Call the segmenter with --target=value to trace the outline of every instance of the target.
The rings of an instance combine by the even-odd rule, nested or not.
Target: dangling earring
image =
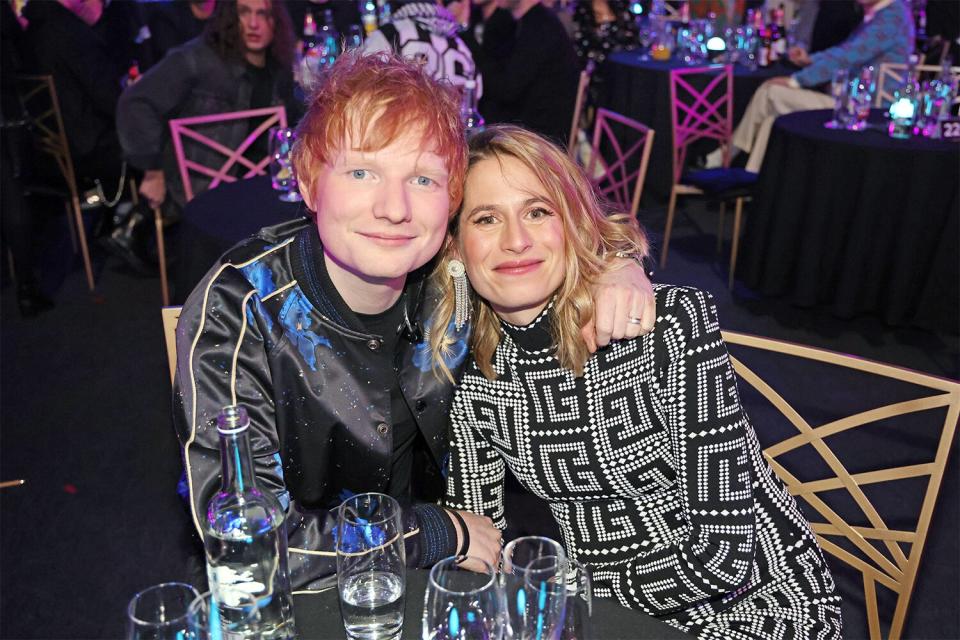
[[[447,271],[453,280],[454,284],[454,300],[455,304],[454,323],[455,330],[459,332],[464,325],[469,322],[471,310],[470,303],[468,283],[466,276],[465,267],[461,261],[456,259],[451,259],[448,263]]]

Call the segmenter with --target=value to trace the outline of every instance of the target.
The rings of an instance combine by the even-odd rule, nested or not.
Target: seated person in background
[[[215,7],[215,0],[191,0],[185,1],[150,2],[145,4],[144,11],[146,24],[149,30],[149,39],[144,43],[149,52],[149,61],[141,61],[140,70],[145,71],[162,59],[168,51],[201,35]]]
[[[733,135],[734,152],[740,150],[751,153],[745,169],[759,173],[773,122],[778,116],[802,110],[831,108],[835,100],[828,94],[816,89],[822,86],[828,86],[836,69],[849,69],[852,78],[866,65],[878,66],[884,62],[905,63],[914,47],[914,25],[908,4],[903,0],[857,0],[864,8],[864,22],[840,45],[809,55],[803,50],[793,49],[790,53],[791,61],[803,68],[792,75],[772,78],[764,83],[755,93]],[[719,166],[723,154],[718,150],[707,156],[707,166]]]
[[[591,355],[576,329],[594,312],[585,288],[596,278],[605,251],[627,245],[644,254],[648,243],[632,217],[608,214],[601,208],[585,175],[561,150],[528,131],[513,127],[491,127],[472,137],[464,200],[433,278],[443,292],[431,327],[446,327],[457,314],[457,285],[446,271],[452,260],[461,260],[476,296],[469,354],[451,410],[451,441],[446,506],[490,517],[498,528],[506,527],[502,489],[507,465],[528,490],[547,501],[562,533],[566,553],[591,568],[595,593],[658,617],[703,639],[841,638],[840,600],[819,546],[796,503],[765,460],[741,403],[710,294],[687,287],[655,285],[657,320],[653,333],[614,344]],[[456,334],[432,331],[429,349],[439,373],[448,373],[444,359],[461,351]]]
[[[846,40],[862,19],[862,12],[856,0],[801,0],[796,4],[799,12],[797,23],[792,31],[793,41],[798,43],[798,48],[806,50],[810,54],[818,52],[840,44]]]
[[[573,38],[582,69],[590,60],[600,65],[610,53],[636,46],[638,34],[634,16],[629,9],[629,3],[625,0],[582,0],[577,2],[573,17],[575,29]]]
[[[91,188],[98,180],[106,197],[112,199],[121,185],[122,157],[115,122],[117,103],[121,90],[121,80],[126,71],[125,61],[114,55],[107,42],[93,29],[102,16],[103,0],[60,0],[56,2],[30,2],[24,8],[23,15],[29,21],[25,36],[27,68],[53,77],[65,131],[81,192]]]
[[[480,109],[488,124],[500,122],[519,124],[563,144],[567,141],[575,105],[579,68],[574,47],[562,24],[555,14],[538,0],[502,0],[514,23],[504,26],[505,12],[494,12],[486,24],[482,47],[475,48],[473,53],[484,79],[485,97]]]
[[[167,56],[122,93],[117,113],[117,125],[124,154],[130,163],[145,173],[139,192],[154,208],[166,202],[182,208],[185,198],[168,129],[169,119],[259,108],[281,104],[286,105],[288,121],[296,122],[299,107],[294,103],[292,68],[294,45],[290,21],[281,0],[219,0],[202,36],[170,51]],[[209,126],[203,133],[228,147],[237,147],[249,133],[253,124],[243,121]],[[206,147],[192,152],[191,159],[202,164],[223,162],[224,155]],[[191,177],[194,194],[204,189],[209,179],[194,172]],[[265,139],[259,157],[266,154]]]
[[[364,52],[394,51],[403,58],[424,65],[427,73],[439,80],[445,80],[458,87],[463,87],[469,81],[475,82],[477,98],[482,92],[482,86],[471,51],[457,34],[461,27],[453,13],[445,8],[443,2],[403,2],[393,14],[390,22],[382,25],[367,37],[363,46]],[[464,1],[465,6],[469,7],[469,1]]]
[[[254,462],[260,486],[275,492],[287,510],[291,582],[295,588],[335,585],[336,506],[351,493],[386,492],[402,503],[408,565],[422,568],[457,552],[464,538],[452,515],[433,502],[442,496],[447,453],[447,421],[454,385],[433,372],[423,337],[436,298],[426,279],[444,238],[450,216],[460,203],[466,158],[457,91],[395,57],[345,54],[331,68],[299,126],[294,161],[304,202],[315,216],[266,229],[227,252],[188,298],[177,326],[178,365],[174,403],[175,422],[184,451],[191,509],[198,529],[208,500],[219,485],[218,435],[213,421],[223,405],[244,403],[250,416]],[[630,284],[598,289],[597,342],[638,335],[644,326],[625,323],[629,313],[652,327],[653,313],[647,279],[629,259],[613,258],[610,278]],[[500,535],[487,518],[464,513],[472,553],[496,564]],[[457,372],[466,355],[465,347],[445,361],[449,370]]]

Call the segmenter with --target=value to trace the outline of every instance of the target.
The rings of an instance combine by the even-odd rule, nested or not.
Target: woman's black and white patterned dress
[[[549,309],[526,328],[504,325],[504,336],[495,353],[496,380],[486,380],[473,362],[467,368],[454,401],[447,505],[490,516],[499,527],[504,528],[503,488],[506,463],[528,490],[546,500],[559,524],[569,555],[593,567],[596,595],[617,598],[622,604],[645,611],[702,637],[728,640],[763,638],[827,639],[840,638],[840,603],[825,559],[796,504],[763,458],[758,441],[741,407],[734,376],[709,295],[691,288],[657,285],[657,324],[650,336],[615,343],[591,357],[581,378],[562,368],[550,353]]]

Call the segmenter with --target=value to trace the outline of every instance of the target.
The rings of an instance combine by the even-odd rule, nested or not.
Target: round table
[[[822,126],[833,115],[827,109],[786,114],[775,121],[759,179],[754,207],[747,221],[738,277],[765,296],[783,296],[800,306],[824,306],[842,319],[865,313],[874,314],[890,325],[913,325],[941,332],[958,333],[960,300],[960,143],[918,138],[896,140],[887,136],[883,111],[873,110],[866,131],[829,130]]]
[[[594,637],[600,639],[654,639],[658,640],[687,639],[691,636],[672,627],[661,621],[637,611],[625,608],[613,601],[594,598],[591,620]],[[294,596],[294,606],[298,633],[301,638],[346,638],[340,615],[337,589],[333,588],[313,594],[302,594]],[[408,570],[404,620],[401,638],[405,640],[419,640],[421,636],[421,623],[428,572],[424,570]]]
[[[255,234],[262,228],[303,216],[308,213],[302,202],[289,203],[279,200],[277,191],[273,190],[269,176],[259,176],[222,184],[214,189],[199,194],[184,207],[181,223],[173,302],[180,305],[219,257],[234,245]]]
[[[609,55],[600,71],[599,105],[639,121],[656,130],[644,189],[644,193],[661,200],[668,199],[672,182],[672,146],[669,75],[672,69],[685,67],[684,63],[672,59],[668,61],[644,60],[638,51],[624,51]],[[766,80],[775,76],[787,75],[793,71],[786,66],[777,64],[766,68],[759,68],[753,71],[739,65],[734,65],[733,123],[739,121],[757,88]]]

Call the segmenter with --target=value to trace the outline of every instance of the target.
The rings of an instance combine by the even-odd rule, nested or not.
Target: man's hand
[[[791,85],[789,80],[790,76],[778,76],[767,79],[764,84],[771,85],[775,85],[779,86],[790,87]]]
[[[166,196],[166,192],[164,175],[162,170],[149,170],[145,172],[139,188],[139,193],[147,202],[151,208],[156,208],[162,205]]]
[[[602,274],[592,291],[595,311],[593,320],[581,329],[581,334],[591,352],[596,352],[597,348],[609,344],[611,340],[628,339],[647,334],[653,329],[656,317],[656,304],[651,283],[643,269],[630,258],[611,258],[615,263]],[[631,322],[632,318],[640,322]]]
[[[486,570],[482,564],[473,559],[478,558],[486,561],[493,567],[494,571],[498,569],[502,547],[502,532],[494,526],[490,518],[482,516],[466,511],[458,511],[469,531],[470,544],[466,554],[472,558],[460,564],[463,568],[478,572]],[[458,523],[452,514],[447,514],[454,523],[454,527],[457,531],[457,550],[462,546],[462,534]]]
[[[806,49],[799,47],[792,47],[788,52],[788,57],[791,63],[797,66],[802,67],[809,66],[812,62]]]

